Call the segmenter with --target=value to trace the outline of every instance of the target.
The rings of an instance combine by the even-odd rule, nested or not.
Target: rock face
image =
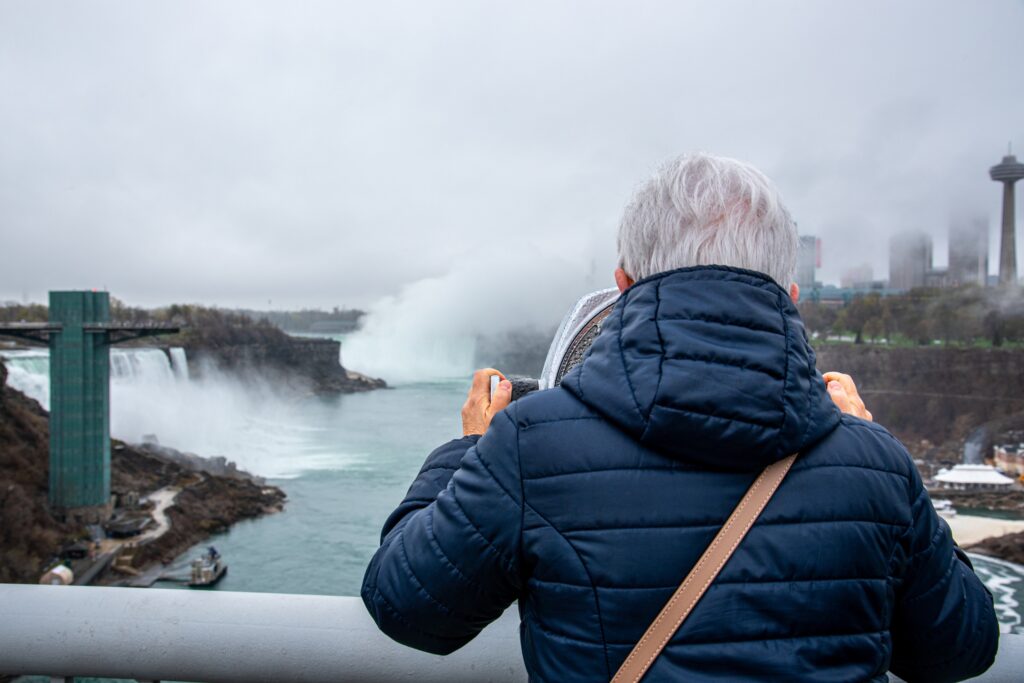
[[[234,467],[224,467],[223,458],[206,459],[163,447],[147,445],[138,446],[115,442],[111,457],[112,490],[116,492],[136,491],[142,493],[173,485],[181,489],[174,504],[165,511],[171,522],[171,529],[153,542],[139,546],[134,554],[133,565],[140,568],[157,561],[168,560],[211,535],[225,530],[236,522],[281,510],[286,496],[279,488],[265,485],[262,480]],[[216,474],[223,467],[225,474]]]
[[[972,429],[993,420],[1024,413],[1024,351],[1016,349],[994,349],[930,347],[895,348],[865,344],[828,344],[815,349],[818,369],[823,372],[831,370],[844,372],[853,376],[868,407],[876,421],[898,434],[907,441],[926,439],[937,444],[953,439],[963,439]]]
[[[917,456],[929,450],[942,450],[942,461],[959,462],[961,442],[974,428],[991,423],[992,434],[1024,424],[1024,350],[940,347],[936,346],[896,347],[868,344],[827,344],[815,347],[818,369],[823,372],[834,370],[852,375],[876,421],[894,431]],[[508,373],[537,377],[553,333],[528,330],[478,338],[476,365],[495,367]],[[930,442],[922,447],[921,440]]]
[[[967,550],[1003,559],[1017,564],[1024,565],[1024,532],[1021,532],[987,539],[967,549]]]
[[[900,436],[917,456],[922,439],[930,442],[924,450],[945,444],[944,458],[952,462],[960,461],[959,443],[946,443],[961,440],[977,427],[991,422],[993,433],[1024,423],[1024,350],[938,347],[896,347],[868,344],[828,344],[815,347],[818,369],[823,372],[834,370],[852,375],[876,421]],[[538,377],[553,332],[517,331],[503,336],[481,337],[477,342],[477,367],[492,366],[508,373]]]
[[[170,530],[154,541],[138,547],[133,558],[133,565],[141,569],[155,562],[169,562],[189,548],[212,535],[226,530],[236,522],[281,510],[284,504],[285,494],[277,487],[262,487],[244,479],[204,476],[186,484],[166,513],[171,522]]]
[[[294,390],[319,394],[352,393],[387,387],[384,380],[371,378],[343,367],[340,359],[341,343],[333,339],[287,337],[285,342],[236,344],[218,347],[204,346],[186,346],[186,352],[189,359],[190,372],[200,375],[206,362],[211,362],[220,369],[244,376],[249,375],[264,377],[275,383]]]
[[[58,521],[49,511],[47,505],[48,475],[48,416],[38,403],[0,382],[0,558],[0,582],[37,581],[43,568],[43,563],[63,545],[75,539],[78,529]],[[0,360],[0,380],[6,380],[6,369]]]
[[[222,456],[213,456],[205,457],[160,445],[153,440],[139,445],[133,445],[131,449],[161,462],[174,464],[187,471],[221,477],[244,480],[260,486],[265,485],[265,479],[239,469],[235,463]],[[117,444],[115,450],[127,447],[123,444]]]

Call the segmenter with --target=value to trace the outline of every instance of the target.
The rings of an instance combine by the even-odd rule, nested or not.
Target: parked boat
[[[951,501],[947,499],[933,500],[933,505],[937,513],[941,516],[949,518],[955,517],[957,513]]]
[[[213,586],[227,573],[227,565],[222,562],[220,553],[211,545],[205,554],[191,562],[191,574],[188,583],[189,587],[203,588]]]

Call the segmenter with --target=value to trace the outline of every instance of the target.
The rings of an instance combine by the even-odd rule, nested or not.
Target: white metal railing
[[[526,678],[518,639],[518,615],[513,607],[462,650],[445,657],[426,654],[398,645],[379,632],[358,598],[350,597],[177,590],[0,584],[0,673],[48,675],[57,679],[80,676],[221,683],[277,681],[374,683],[382,681],[523,682]],[[1024,669],[1024,636],[1003,636],[996,666],[979,680],[989,683],[1019,683]]]
[[[457,653],[443,658],[402,647],[379,632],[359,598],[348,597],[181,590],[0,584],[0,673],[62,677],[79,676],[211,682],[294,682],[463,681],[525,681],[518,639],[518,617],[512,610]]]

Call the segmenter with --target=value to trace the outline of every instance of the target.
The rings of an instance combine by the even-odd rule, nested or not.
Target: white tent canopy
[[[991,466],[985,465],[975,465],[959,464],[950,469],[942,469],[935,477],[935,481],[946,484],[957,486],[1009,486],[1013,484],[1013,479],[1006,477]]]

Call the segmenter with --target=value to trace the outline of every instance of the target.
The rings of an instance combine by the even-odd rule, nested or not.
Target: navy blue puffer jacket
[[[978,674],[991,665],[999,634],[991,598],[933,510],[911,459],[898,441],[878,425],[840,414],[828,397],[798,314],[784,290],[762,274],[730,268],[698,267],[658,274],[627,289],[583,363],[557,388],[525,397],[497,416],[484,437],[455,440],[432,453],[402,503],[386,522],[380,547],[366,572],[362,598],[382,630],[401,643],[439,654],[460,648],[518,598],[523,655],[533,681],[608,681],[764,466],[794,452],[801,454],[789,475],[724,570],[655,663],[644,681],[690,680],[884,681],[888,668],[908,680],[948,681]]]

